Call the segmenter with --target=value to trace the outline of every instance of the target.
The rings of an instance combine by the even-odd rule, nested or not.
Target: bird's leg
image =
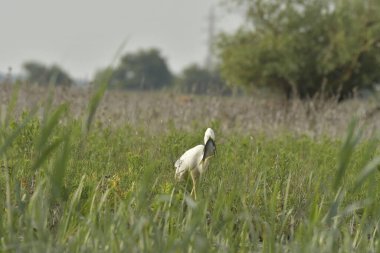
[[[197,197],[196,194],[196,179],[194,173],[191,173],[191,176],[193,184],[192,190],[190,194],[191,195],[193,195],[194,192],[194,199],[195,201]]]

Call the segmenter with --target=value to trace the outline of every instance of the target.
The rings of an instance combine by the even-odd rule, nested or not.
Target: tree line
[[[221,77],[218,70],[210,70],[198,64],[192,64],[188,66],[178,75],[174,75],[169,68],[165,58],[161,54],[159,50],[155,48],[143,49],[136,52],[127,53],[121,57],[119,63],[114,67],[107,67],[98,71],[91,82],[95,85],[99,85],[107,81],[109,89],[144,90],[175,89],[186,93],[205,94],[211,92],[219,94],[224,93],[228,93],[229,89]],[[57,65],[49,66],[44,65],[38,62],[27,62],[22,65],[26,75],[27,82],[43,85],[53,84],[61,86],[69,86],[75,83],[75,79],[70,76],[67,72]]]
[[[350,97],[359,89],[373,90],[380,82],[380,1],[374,0],[224,0],[229,6],[244,11],[245,21],[237,31],[229,34],[220,34],[215,45],[218,58],[217,66],[210,68],[194,64],[187,67],[178,75],[173,74],[158,49],[148,49],[126,54],[122,56],[117,66],[98,71],[93,80],[94,84],[107,80],[110,88],[116,88],[137,90],[175,88],[181,91],[202,94],[209,92],[230,93],[230,87],[241,87],[247,90],[256,89],[265,89],[271,92],[280,91],[288,98],[294,97],[309,98],[319,95],[326,97],[334,96],[343,99]],[[30,82],[45,83],[53,82],[60,86],[74,82],[72,78],[64,71],[57,66],[43,66],[37,63],[28,63],[23,66]]]

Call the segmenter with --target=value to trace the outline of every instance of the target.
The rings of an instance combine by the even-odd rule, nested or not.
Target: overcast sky
[[[241,19],[236,15],[228,14],[219,4],[221,0],[83,0],[64,0],[60,1],[44,0],[2,0],[0,11],[0,72],[7,72],[8,67],[12,67],[14,73],[20,72],[22,63],[28,60],[36,60],[46,64],[56,63],[60,65],[76,78],[91,78],[96,70],[109,64],[123,41],[128,40],[124,51],[131,52],[141,48],[156,47],[160,49],[163,56],[167,59],[169,66],[174,72],[178,72],[185,66],[194,62],[203,63],[207,53],[207,18],[211,7],[215,6],[217,30],[233,31],[238,25]]]

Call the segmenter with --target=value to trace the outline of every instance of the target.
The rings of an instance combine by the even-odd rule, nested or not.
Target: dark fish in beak
[[[216,146],[214,140],[211,138],[209,138],[205,145],[204,149],[204,153],[203,156],[202,161],[204,161],[208,158],[213,156],[216,155]]]

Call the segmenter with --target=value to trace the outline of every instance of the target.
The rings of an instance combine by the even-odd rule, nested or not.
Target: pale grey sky
[[[157,47],[168,61],[170,68],[177,73],[185,66],[194,62],[203,63],[207,52],[207,19],[211,6],[215,6],[217,19],[216,26],[218,30],[232,31],[239,25],[240,17],[229,14],[219,6],[220,0],[74,0],[0,0],[1,5],[0,14],[0,72],[7,72],[8,67],[12,67],[14,73],[18,73],[21,69],[21,64],[27,60],[37,60],[47,64],[58,63],[76,78],[91,78],[96,70],[109,64],[117,50],[125,39],[128,39],[124,51],[131,52],[141,48]]]

